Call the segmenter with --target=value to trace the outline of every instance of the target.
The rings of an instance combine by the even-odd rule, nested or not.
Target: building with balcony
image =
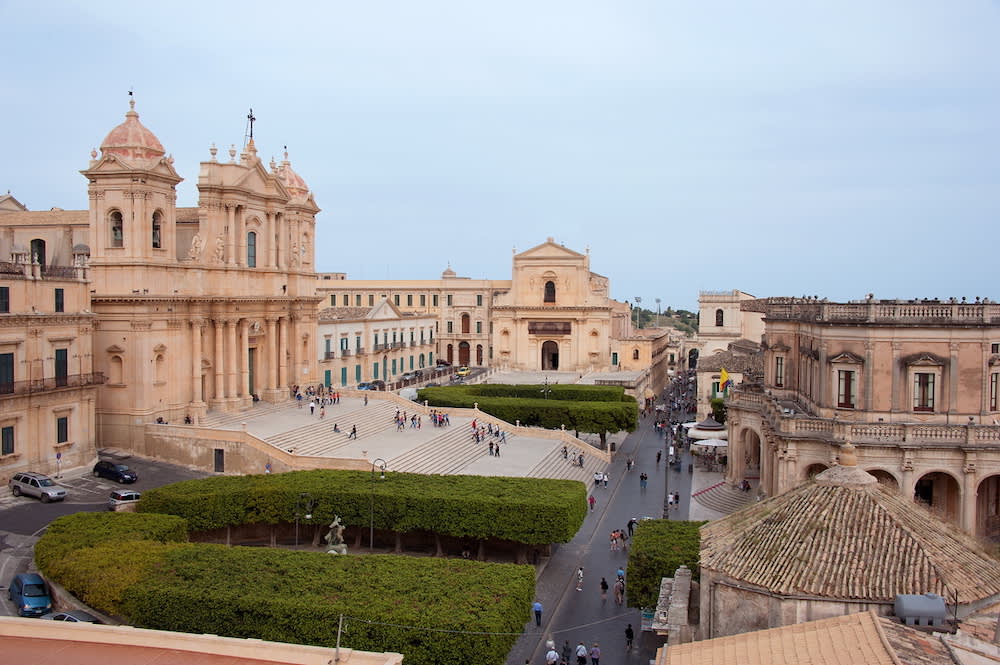
[[[373,307],[326,307],[318,315],[318,336],[322,349],[319,365],[323,383],[328,386],[348,387],[364,381],[381,380],[387,383],[396,382],[404,373],[435,367],[435,325],[438,321],[434,316],[403,313],[388,300],[381,300]]]
[[[74,265],[42,265],[36,252],[30,260],[26,245],[11,240],[12,230],[6,229],[12,262],[0,263],[0,479],[5,480],[15,472],[29,470],[55,475],[62,469],[90,463],[96,454],[95,407],[103,375],[93,370],[93,337],[97,316],[91,312],[86,246],[73,246],[76,257]]]
[[[869,299],[839,304],[810,298],[770,298],[742,302],[743,309],[764,315],[765,332],[762,349],[763,379],[736,387],[728,399],[729,461],[727,476],[731,483],[759,475],[762,494],[779,495],[838,462],[838,445],[848,441],[858,448],[858,466],[901,494],[923,503],[970,534],[997,540],[1000,536],[1000,405],[997,400],[1000,377],[1000,304],[980,300],[916,301]]]

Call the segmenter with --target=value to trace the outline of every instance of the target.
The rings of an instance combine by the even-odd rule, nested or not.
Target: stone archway
[[[871,475],[877,479],[879,483],[888,489],[895,491],[899,491],[899,483],[895,476],[888,471],[881,469],[872,469],[866,471]]]
[[[476,365],[481,366],[483,365],[484,358],[484,354],[483,345],[480,344],[476,346]]]
[[[955,478],[946,472],[936,471],[925,474],[917,480],[914,489],[914,500],[927,506],[936,514],[956,525],[959,525],[961,500],[961,492],[959,484]]]
[[[470,364],[470,360],[471,356],[469,343],[465,341],[459,342],[459,364],[463,366],[467,366]]]
[[[541,369],[544,371],[557,371],[559,368],[559,350],[558,345],[555,341],[549,340],[543,343],[541,349]]]
[[[976,535],[992,542],[1000,542],[1000,475],[993,475],[984,479],[978,486],[976,502]]]

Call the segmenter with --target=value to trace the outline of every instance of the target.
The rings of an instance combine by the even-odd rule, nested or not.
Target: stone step
[[[594,456],[588,456],[584,451],[584,466],[580,467],[563,458],[561,447],[557,447],[547,455],[528,473],[526,477],[556,478],[582,481],[588,488],[593,488],[593,475],[597,471],[605,472],[608,465]]]
[[[452,428],[448,427],[446,432],[425,443],[389,461],[393,470],[427,474],[455,474],[475,460],[488,455],[488,443],[477,444],[472,440],[471,430],[465,427]]]
[[[707,508],[725,514],[730,514],[739,510],[754,502],[754,494],[750,492],[745,492],[724,481],[696,493],[692,496],[698,503]]]

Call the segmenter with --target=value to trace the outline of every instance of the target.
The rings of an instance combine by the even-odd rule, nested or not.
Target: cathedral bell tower
[[[176,235],[176,186],[182,179],[173,168],[173,158],[165,155],[165,150],[155,135],[140,122],[134,99],[130,99],[125,121],[110,131],[100,146],[100,156],[93,150],[89,168],[80,172],[88,179],[91,261],[93,265],[136,264],[174,264],[177,260]]]

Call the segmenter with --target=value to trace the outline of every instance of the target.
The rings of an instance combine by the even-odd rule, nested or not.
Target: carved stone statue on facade
[[[191,245],[188,252],[188,258],[195,261],[199,261],[204,246],[204,242],[199,233],[196,233],[192,239]]]
[[[291,248],[290,257],[290,261],[292,266],[298,266],[300,261],[299,252],[299,247],[298,243],[294,243]]]
[[[335,554],[347,554],[347,547],[343,539],[343,535],[344,527],[341,522],[339,515],[336,515],[333,521],[329,526],[329,530],[324,539],[328,544],[329,548],[326,553]]]
[[[219,234],[215,241],[215,246],[213,258],[213,263],[224,263],[225,247],[225,242],[222,234]]]

